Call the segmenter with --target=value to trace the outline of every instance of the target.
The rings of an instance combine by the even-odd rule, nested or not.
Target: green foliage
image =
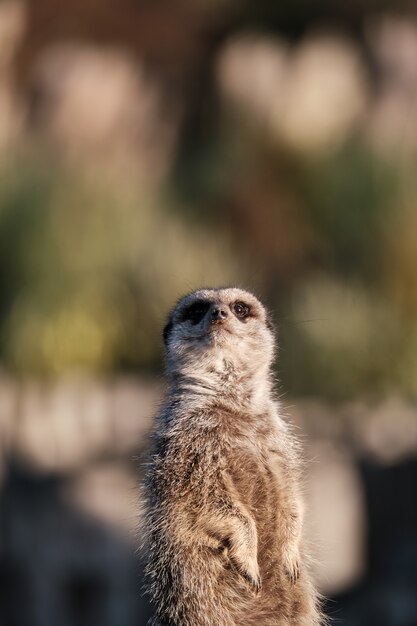
[[[365,281],[377,279],[380,274],[384,252],[381,248],[383,227],[389,213],[393,208],[393,200],[397,194],[398,184],[398,173],[396,168],[384,162],[374,154],[361,142],[351,141],[335,153],[328,154],[312,163],[308,163],[301,173],[300,187],[303,191],[305,206],[317,236],[321,258],[324,266],[344,276],[354,276]]]
[[[124,190],[89,184],[68,174],[47,176],[30,168],[16,176],[3,186],[0,211],[1,269],[1,357],[7,366],[22,372],[57,373],[76,367],[107,371],[119,368],[152,368],[160,359],[160,333],[164,316],[175,299],[185,291],[204,283],[228,283],[237,279],[236,263],[221,236],[208,239],[198,227],[187,226],[165,210],[162,202],[156,203],[136,189]]]
[[[280,356],[280,370],[284,372],[287,383],[294,394],[322,394],[337,399],[344,399],[358,393],[394,391],[399,382],[408,393],[413,389],[398,371],[398,364],[403,362],[407,351],[407,339],[402,319],[394,308],[375,291],[354,283],[341,282],[326,276],[318,276],[294,290],[289,308],[288,323],[284,323]]]
[[[359,143],[352,142],[331,155],[306,160],[267,145],[251,131],[246,137],[220,133],[198,165],[192,192],[172,184],[161,193],[151,194],[131,183],[105,183],[48,163],[15,162],[13,168],[3,166],[0,181],[0,355],[3,366],[21,374],[54,375],[78,368],[101,372],[128,370],[155,371],[162,359],[160,334],[165,315],[179,295],[198,286],[236,283],[253,289],[270,305],[279,329],[278,374],[286,390],[293,394],[318,394],[339,399],[359,393],[393,391],[417,395],[417,342],[414,211],[400,207],[405,182],[395,163],[382,162]],[[243,155],[236,147],[246,145]],[[249,145],[254,147],[249,159]]]

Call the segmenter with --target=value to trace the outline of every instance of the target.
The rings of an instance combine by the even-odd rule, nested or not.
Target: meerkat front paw
[[[296,583],[300,575],[300,567],[298,562],[294,562],[296,563],[293,563],[291,568],[287,567],[285,568],[286,574],[292,584]]]
[[[245,581],[249,586],[250,590],[255,594],[253,595],[259,595],[262,586],[262,582],[259,573],[255,576],[245,570],[239,569],[238,572],[245,580]]]
[[[300,576],[300,563],[298,555],[291,555],[293,556],[288,555],[284,560],[284,568],[286,575],[291,583],[292,584],[296,583]]]
[[[243,578],[246,584],[249,588],[255,595],[259,595],[260,591],[261,591],[262,583],[257,563],[246,564],[238,562],[234,559],[230,559],[229,563],[231,567],[239,576]]]

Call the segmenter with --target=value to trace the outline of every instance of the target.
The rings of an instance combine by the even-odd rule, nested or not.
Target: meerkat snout
[[[221,323],[225,320],[226,320],[228,316],[228,312],[225,306],[214,304],[211,310],[211,314],[210,318],[211,324]]]

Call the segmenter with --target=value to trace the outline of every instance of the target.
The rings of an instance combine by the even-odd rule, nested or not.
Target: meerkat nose
[[[214,306],[211,312],[211,321],[212,323],[225,321],[224,320],[228,317],[228,312],[225,306],[216,306],[218,305]]]

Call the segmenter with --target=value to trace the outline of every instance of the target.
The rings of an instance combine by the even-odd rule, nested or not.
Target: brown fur
[[[158,615],[151,624],[163,626],[315,626],[321,623],[316,596],[301,549],[302,501],[299,485],[299,460],[297,443],[279,414],[278,407],[272,396],[269,373],[273,355],[274,342],[265,310],[252,294],[237,289],[199,290],[181,300],[170,316],[166,336],[169,390],[153,436],[154,442],[147,480],[148,504],[149,562],[147,568],[148,591]],[[195,324],[184,318],[185,306],[202,299],[209,304],[203,318]],[[251,315],[242,320],[232,313],[235,302],[249,303]],[[227,318],[220,323],[212,321],[214,306],[224,307]]]

